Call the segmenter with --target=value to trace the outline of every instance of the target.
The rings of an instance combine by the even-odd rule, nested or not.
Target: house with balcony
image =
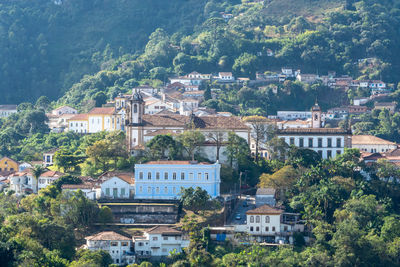
[[[246,225],[237,228],[236,232],[244,232],[248,234],[250,238],[258,242],[277,243],[293,243],[293,234],[296,232],[304,232],[304,224],[300,220],[300,214],[294,213],[288,213],[281,209],[275,208],[266,204],[246,212]]]
[[[135,257],[132,251],[132,242],[131,238],[122,235],[112,231],[104,231],[91,236],[85,237],[86,241],[85,248],[93,251],[98,250],[103,250],[109,253],[112,259],[114,264],[121,265],[127,265],[135,263]]]
[[[133,239],[135,249],[135,253],[138,258],[160,258],[168,256],[172,252],[174,251],[178,253],[181,252],[185,248],[189,246],[190,241],[188,237],[184,235],[181,231],[170,227],[164,226],[156,226],[146,231],[145,231],[143,236],[134,236]]]

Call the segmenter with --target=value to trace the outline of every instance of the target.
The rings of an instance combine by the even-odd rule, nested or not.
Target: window
[[[148,172],[148,180],[151,180],[151,172]]]
[[[121,196],[124,196],[125,194],[125,188],[121,188]]]
[[[252,230],[254,229],[251,225],[250,230],[250,231],[254,231]]]
[[[189,179],[193,179],[193,173],[189,173]]]
[[[167,252],[167,250],[168,249],[164,248],[163,247],[162,252],[166,253],[164,252]]]
[[[165,172],[164,175],[164,179],[167,180],[168,180],[168,172]]]
[[[163,240],[167,240],[166,241],[169,239],[167,238],[169,237],[165,236],[164,235]]]
[[[141,185],[139,188],[139,192],[142,193],[143,189]]]
[[[157,241],[158,239],[158,237],[153,237],[152,239],[153,241]]]
[[[137,105],[135,103],[134,108],[134,113],[137,113]]]
[[[284,230],[285,232],[288,231],[288,226],[284,226]]]
[[[269,232],[269,227],[265,227],[265,231],[268,232]]]
[[[318,138],[318,147],[322,147],[322,138]]]
[[[275,226],[272,227],[272,232],[275,232]]]
[[[173,193],[176,194],[176,187],[173,187]]]
[[[322,159],[323,154],[324,153],[320,150],[317,151],[319,152],[317,152]]]
[[[164,193],[167,194],[168,192],[168,187],[164,187]]]
[[[121,246],[128,246],[128,242],[121,242]]]
[[[184,180],[185,178],[185,173],[182,172],[181,175],[181,180]]]
[[[151,187],[149,185],[147,192],[150,193],[151,193]]]
[[[254,216],[250,216],[250,223],[254,223]]]
[[[177,174],[176,172],[173,172],[173,180],[176,180]]]
[[[110,196],[110,188],[106,188],[106,196]]]
[[[139,175],[139,179],[141,179],[142,181],[143,177],[143,172],[140,172]]]
[[[159,191],[159,187],[156,187],[156,193],[159,194],[160,190]]]
[[[327,150],[327,157],[330,158],[332,157],[332,151],[331,150]]]
[[[256,217],[256,223],[260,223],[260,216],[258,214]]]
[[[327,147],[332,147],[332,140],[333,139],[329,138],[327,140]]]
[[[305,139],[301,138],[299,140],[299,147],[304,147],[304,140]]]
[[[270,223],[270,218],[271,217],[267,216],[265,218],[265,223]]]
[[[113,246],[118,246],[118,242],[110,242],[110,245]]]
[[[257,225],[256,229],[257,233],[259,231],[259,227]]]
[[[208,180],[209,178],[209,174],[207,173],[205,173],[205,179]]]
[[[143,246],[143,243],[141,242],[139,242],[139,246]]]
[[[202,173],[198,173],[198,179],[200,180],[202,175],[200,174]]]
[[[337,138],[336,142],[336,146],[339,147],[343,146],[341,144],[341,138]]]
[[[294,138],[292,137],[291,136],[289,144],[292,145],[294,145]]]
[[[160,173],[158,172],[156,172],[156,179],[159,180],[160,178]]]

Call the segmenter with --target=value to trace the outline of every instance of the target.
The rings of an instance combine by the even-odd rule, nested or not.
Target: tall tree
[[[38,185],[40,176],[44,173],[46,169],[41,165],[35,165],[32,169],[32,174],[35,181],[35,193],[38,193]]]
[[[253,138],[255,145],[256,152],[255,155],[255,159],[257,163],[259,159],[259,153],[258,153],[260,145],[270,139],[271,139],[274,134],[274,125],[270,124],[268,119],[264,117],[260,116],[250,116],[243,119],[246,123],[250,124],[251,128],[251,137]]]
[[[185,132],[178,136],[177,140],[181,142],[184,148],[193,161],[195,160],[195,153],[199,148],[200,146],[204,144],[205,140],[205,138],[203,134],[199,131],[194,129],[186,131]]]

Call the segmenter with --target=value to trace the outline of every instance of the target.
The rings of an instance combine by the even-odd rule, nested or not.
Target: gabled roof
[[[102,174],[99,178],[103,182],[108,180],[111,178],[116,177],[128,183],[129,184],[134,184],[134,173],[126,172],[122,172],[110,171]]]
[[[371,135],[353,135],[352,138],[352,144],[355,145],[396,145],[396,143]]]
[[[86,240],[101,241],[117,241],[126,240],[130,240],[132,239],[112,231],[104,231],[91,236],[89,236],[85,238]]]
[[[256,192],[256,195],[275,195],[276,190],[273,188],[258,188]]]
[[[93,115],[109,115],[114,114],[115,110],[115,108],[113,107],[98,107],[96,108],[92,108],[94,109],[90,110],[88,114]]]
[[[261,206],[255,209],[247,211],[246,214],[251,215],[279,215],[283,213],[285,211],[281,209],[277,209],[271,206],[266,204],[266,205]]]
[[[156,226],[146,231],[149,234],[153,234],[170,235],[181,235],[182,233],[182,232],[173,228],[165,226]]]
[[[51,170],[47,171],[41,174],[40,177],[50,177],[59,178],[65,175],[66,174],[56,171],[49,171]]]
[[[166,134],[172,135],[176,135],[178,134],[174,132],[171,130],[165,129],[161,129],[159,130],[158,130],[151,132],[146,133],[145,136],[149,136],[164,135],[168,135]]]

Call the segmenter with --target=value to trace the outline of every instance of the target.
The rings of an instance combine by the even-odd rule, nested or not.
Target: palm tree
[[[35,192],[38,193],[38,182],[39,178],[45,171],[45,167],[44,167],[41,165],[35,165],[32,169],[32,174],[35,180],[36,184]]]

